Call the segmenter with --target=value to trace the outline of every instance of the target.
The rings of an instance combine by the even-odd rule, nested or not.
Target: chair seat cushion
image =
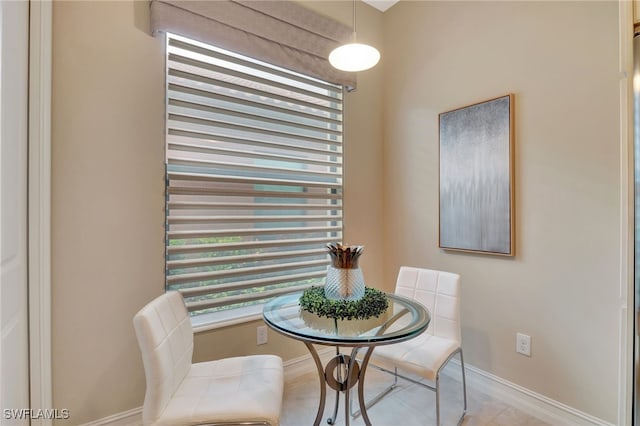
[[[194,363],[159,419],[153,424],[160,425],[191,425],[222,422],[266,422],[271,425],[278,426],[283,392],[283,366],[281,358],[271,355],[253,355],[255,356],[236,357],[207,362]]]
[[[402,369],[420,376],[434,382],[438,370],[442,365],[455,350],[459,348],[459,343],[454,340],[435,336],[425,333],[415,338],[407,341],[398,343],[376,347],[372,354],[372,362],[375,364],[385,364],[388,366],[396,366]]]

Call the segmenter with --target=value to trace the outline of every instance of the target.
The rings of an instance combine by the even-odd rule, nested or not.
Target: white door
[[[29,1],[0,1],[0,425],[29,425],[28,409],[29,405],[27,261],[27,116]]]

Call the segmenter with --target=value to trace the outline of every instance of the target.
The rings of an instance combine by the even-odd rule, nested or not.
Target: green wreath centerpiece
[[[333,300],[325,298],[324,287],[314,286],[304,291],[299,301],[301,308],[320,317],[325,317],[343,320],[349,320],[353,319],[362,320],[380,316],[386,311],[389,305],[388,299],[385,293],[379,290],[365,286],[365,292],[363,297],[358,300]]]

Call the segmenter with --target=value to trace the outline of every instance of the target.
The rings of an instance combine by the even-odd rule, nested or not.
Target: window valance
[[[288,1],[254,1],[232,0],[210,1],[151,0],[151,30],[153,35],[163,31],[178,34],[208,43],[285,68],[327,81],[342,85],[350,89],[356,86],[356,74],[339,71],[331,66],[327,59],[331,50],[349,39],[352,29],[334,20],[316,13],[294,2]]]

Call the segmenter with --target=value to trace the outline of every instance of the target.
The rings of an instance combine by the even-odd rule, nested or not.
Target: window
[[[191,315],[237,317],[250,306],[256,306],[273,296],[323,283],[329,261],[325,247],[327,243],[342,241],[342,87],[302,75],[205,44],[167,34],[167,99],[166,176],[167,180],[166,221],[166,289],[182,292]]]

